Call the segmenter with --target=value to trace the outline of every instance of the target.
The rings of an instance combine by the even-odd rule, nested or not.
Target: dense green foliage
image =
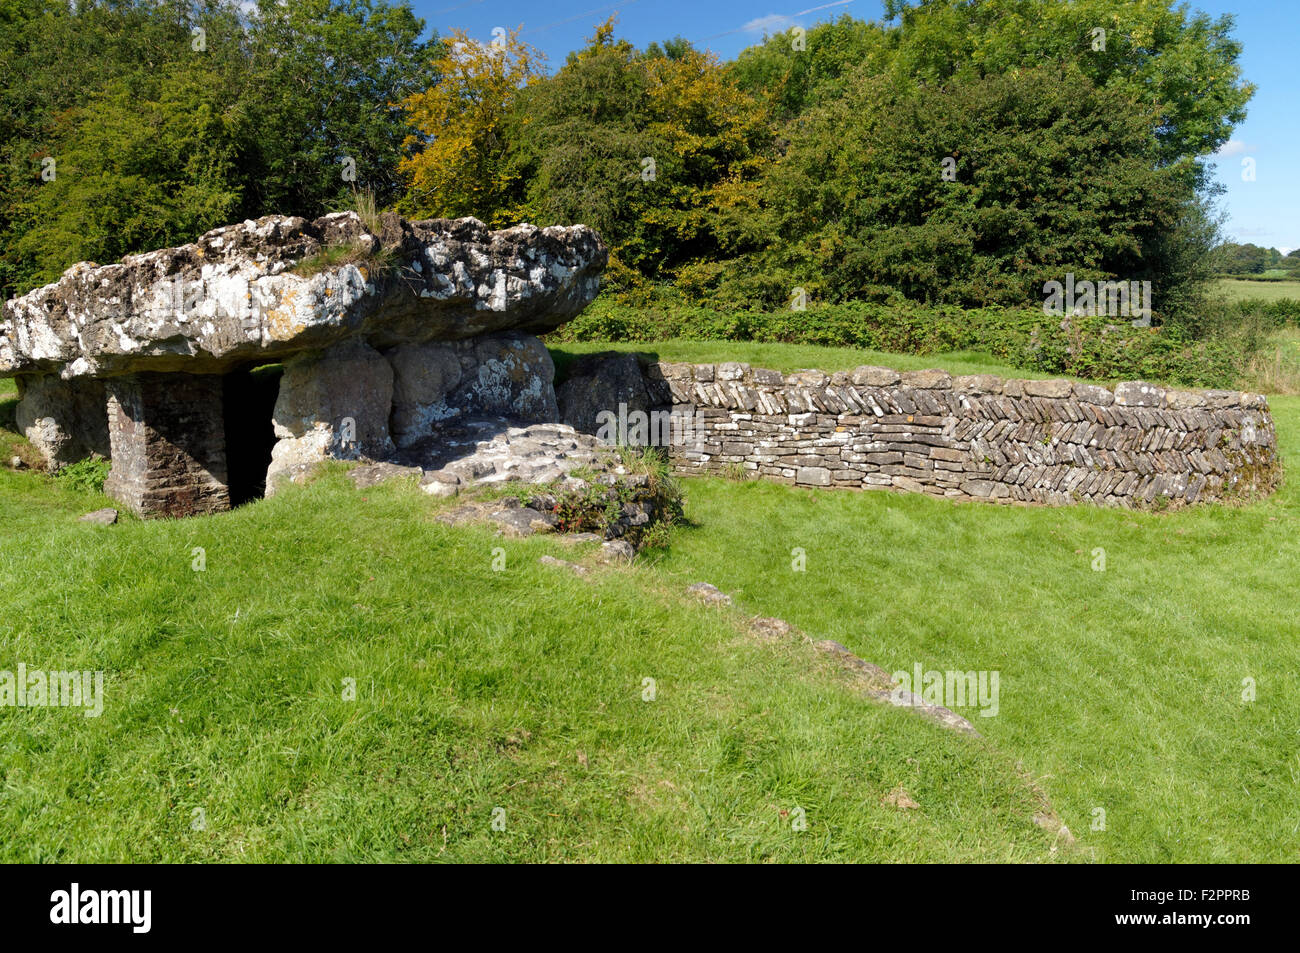
[[[264,2],[247,14],[219,0],[121,0],[72,6],[59,0],[0,0],[0,66],[6,78],[0,93],[0,293],[7,295],[53,279],[76,260],[112,261],[128,253],[187,242],[210,228],[270,213],[318,215],[343,203],[354,188],[369,189],[386,204],[399,194],[398,164],[408,127],[397,100],[434,80],[420,22],[406,6],[390,6],[383,0],[294,0],[290,3]]]
[[[865,22],[846,17],[799,34],[778,34],[723,64],[679,40],[637,51],[605,25],[552,76],[535,77],[482,122],[498,153],[492,176],[506,187],[477,197],[474,213],[489,221],[524,218],[544,224],[586,222],[599,228],[614,249],[611,289],[653,300],[656,284],[671,283],[693,303],[733,308],[777,308],[796,296],[826,303],[903,297],[926,303],[1023,306],[1042,301],[1045,280],[1111,278],[1150,282],[1157,322],[1177,323],[1196,310],[1215,242],[1214,193],[1203,159],[1227,139],[1254,89],[1241,78],[1231,19],[1193,15],[1167,1],[1116,4],[1107,0],[932,0],[891,6],[889,21]],[[407,195],[412,207],[428,215],[466,207],[463,188]]]
[[[940,89],[884,76],[860,78],[850,91],[805,115],[799,136],[735,210],[734,246],[751,251],[749,267],[717,267],[722,300],[775,307],[788,301],[792,287],[803,287],[811,300],[855,301],[897,290],[912,300],[975,305],[1016,305],[1042,299],[1041,285],[1074,272],[1077,280],[1123,275],[1126,280],[1152,280],[1155,301],[1165,301],[1184,276],[1157,252],[1162,237],[1178,229],[1191,191],[1184,167],[1159,167],[1152,157],[1151,117],[1134,109],[1119,91],[1095,88],[1088,79],[1043,66],[1016,75],[954,81]],[[951,182],[941,176],[944,158],[950,159]]]
[[[630,307],[602,299],[550,338],[554,342],[576,341],[653,342],[673,339],[799,343],[924,355],[971,350],[983,352],[1011,366],[1041,373],[1103,379],[1149,379],[1190,386],[1234,387],[1264,332],[1287,322],[1287,309],[1245,304],[1227,307],[1215,315],[1212,331],[1197,338],[1176,329],[1143,329],[1102,317],[1076,317],[1069,320],[1044,315],[1041,309],[975,308],[858,302],[811,307],[804,311],[736,311],[699,307]]]

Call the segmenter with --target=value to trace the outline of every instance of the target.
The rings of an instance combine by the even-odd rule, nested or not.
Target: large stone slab
[[[219,373],[254,362],[268,362],[356,337],[380,349],[433,340],[456,340],[509,331],[537,334],[552,330],[578,313],[595,297],[608,252],[595,231],[585,226],[539,228],[526,224],[494,232],[476,219],[409,221],[388,213],[373,234],[356,214],[347,211],[311,221],[298,217],[272,216],[210,231],[190,245],[128,256],[115,265],[75,264],[56,282],[4,303],[0,332],[0,375],[54,373],[65,379],[147,372]]]

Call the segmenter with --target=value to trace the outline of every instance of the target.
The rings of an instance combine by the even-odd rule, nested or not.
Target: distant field
[[[1219,279],[1216,283],[1216,288],[1227,296],[1230,301],[1255,300],[1274,301],[1286,298],[1300,300],[1300,281],[1255,281],[1235,279]]]

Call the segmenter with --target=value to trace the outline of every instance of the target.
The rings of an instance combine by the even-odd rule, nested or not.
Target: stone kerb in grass
[[[1168,390],[1139,380],[1106,386],[1067,380],[1017,380],[984,375],[953,376],[942,370],[897,371],[872,365],[832,374],[810,369],[787,374],[739,363],[689,364],[654,362],[643,367],[648,408],[693,415],[693,440],[668,449],[678,472],[753,476],[809,487],[891,488],[953,498],[1056,505],[1082,503],[1128,507],[1153,507],[1254,498],[1271,492],[1282,478],[1274,427],[1266,397],[1249,392]]]

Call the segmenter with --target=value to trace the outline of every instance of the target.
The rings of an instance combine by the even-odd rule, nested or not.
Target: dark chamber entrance
[[[230,505],[234,507],[264,496],[266,477],[276,439],[272,421],[282,370],[281,365],[268,365],[260,367],[239,369],[223,376],[223,419],[226,442],[226,457]]]

